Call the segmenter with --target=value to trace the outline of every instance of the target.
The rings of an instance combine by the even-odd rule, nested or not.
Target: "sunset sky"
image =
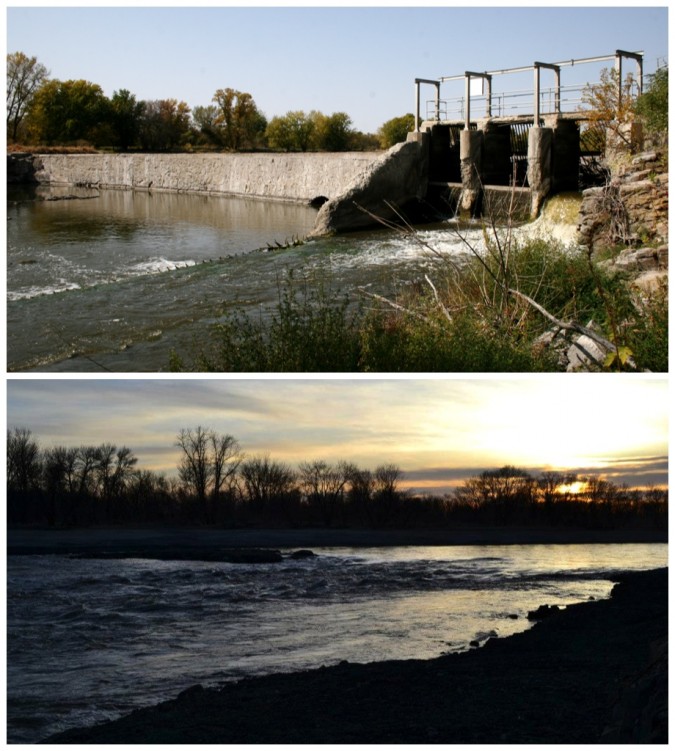
[[[645,74],[653,73],[668,57],[668,7],[568,6],[514,7],[472,2],[472,7],[453,6],[451,2],[429,3],[424,7],[353,7],[354,2],[342,7],[285,7],[268,2],[267,7],[216,7],[207,0],[196,7],[182,7],[174,2],[145,3],[143,7],[110,3],[103,7],[89,7],[75,0],[72,7],[9,7],[7,15],[7,52],[21,51],[40,60],[57,80],[84,79],[99,84],[109,98],[115,90],[128,89],[141,100],[175,98],[193,107],[209,105],[216,89],[228,87],[249,93],[268,120],[292,110],[348,113],[357,131],[374,132],[386,121],[413,111],[415,78],[430,78],[532,65],[536,60],[551,63],[613,54],[618,49],[644,52]],[[587,65],[565,68],[563,85],[587,81]],[[510,89],[523,89],[519,82]]]
[[[599,474],[615,482],[632,486],[667,485],[668,408],[666,378],[579,374],[565,377],[418,378],[414,379],[259,378],[249,379],[15,379],[8,381],[7,425],[31,429],[43,447],[57,445],[76,446],[108,442],[130,447],[139,458],[140,467],[172,475],[180,457],[174,445],[178,430],[199,425],[233,435],[249,455],[264,454],[293,465],[309,459],[348,460],[370,470],[382,463],[395,462],[405,473],[404,487],[442,492],[476,472],[511,464],[536,472],[549,468]]]

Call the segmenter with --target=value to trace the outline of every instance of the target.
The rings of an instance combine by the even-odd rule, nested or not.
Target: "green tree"
[[[649,77],[648,85],[645,92],[639,97],[635,105],[636,114],[642,118],[648,130],[652,132],[667,134],[668,128],[668,66],[659,69]]]
[[[64,81],[52,80],[44,83],[34,96],[29,117],[31,133],[40,142],[65,144],[83,140],[97,145],[110,140],[110,104],[99,85],[83,80],[72,80]]]
[[[252,96],[248,93],[237,91],[231,88],[216,90],[213,99],[218,108],[218,114],[214,122],[221,134],[223,145],[229,149],[236,150],[255,147],[266,130],[267,124],[266,119],[259,111]]]
[[[137,101],[135,96],[125,89],[114,92],[111,101],[111,109],[110,122],[113,135],[113,144],[125,152],[136,144],[140,135],[142,118],[145,107],[144,103]]]
[[[315,128],[315,122],[312,116],[302,111],[289,111],[284,116],[272,118],[267,127],[266,136],[269,146],[273,149],[281,151],[300,151],[304,152],[309,149]]]
[[[385,122],[378,131],[378,136],[381,148],[386,149],[390,148],[398,143],[406,141],[408,133],[412,132],[414,128],[414,115],[409,113],[400,117],[393,118]]]
[[[22,124],[35,94],[48,78],[49,72],[43,64],[39,63],[36,57],[29,57],[22,52],[16,52],[7,55],[7,111],[6,115],[7,133],[12,140],[16,141]]]

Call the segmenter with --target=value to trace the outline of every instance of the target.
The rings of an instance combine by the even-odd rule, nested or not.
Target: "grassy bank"
[[[508,229],[486,232],[486,251],[469,247],[463,261],[441,257],[432,247],[427,250],[435,263],[433,272],[409,285],[396,298],[384,298],[360,289],[349,294],[331,288],[330,280],[290,279],[280,286],[276,307],[254,317],[237,310],[226,311],[223,322],[214,327],[211,340],[201,345],[191,361],[173,356],[171,369],[213,372],[539,372],[567,370],[566,352],[574,338],[583,335],[601,344],[601,353],[582,366],[586,370],[628,370],[668,372],[668,298],[666,285],[638,297],[631,288],[631,277],[599,263],[582,249],[572,250],[544,240],[515,241]]]

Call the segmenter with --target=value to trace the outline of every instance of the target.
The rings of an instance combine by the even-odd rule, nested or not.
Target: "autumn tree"
[[[582,102],[587,106],[588,130],[604,132],[605,144],[619,144],[628,149],[632,146],[632,136],[629,126],[635,121],[636,83],[634,77],[629,73],[621,81],[618,69],[602,69],[600,76],[600,83],[586,85],[582,95]]]
[[[267,124],[266,119],[259,111],[251,94],[230,88],[216,90],[213,99],[219,111],[214,123],[221,135],[223,146],[235,151],[245,148],[253,148],[257,143],[260,137],[265,131]]]
[[[190,107],[184,102],[173,99],[146,101],[141,118],[139,135],[142,148],[148,151],[166,151],[184,146],[190,131]]]
[[[16,52],[7,55],[7,110],[6,114],[7,132],[12,141],[16,141],[21,126],[35,94],[48,78],[49,72],[43,64],[39,63],[36,57],[29,57],[22,52]]]

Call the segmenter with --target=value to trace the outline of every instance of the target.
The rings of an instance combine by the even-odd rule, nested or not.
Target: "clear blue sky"
[[[10,7],[7,12],[7,51],[36,55],[56,79],[86,79],[100,85],[108,96],[126,87],[140,99],[177,98],[193,106],[208,105],[216,89],[229,87],[250,93],[267,119],[294,110],[348,113],[356,129],[374,133],[383,122],[414,110],[414,78],[437,78],[470,70],[483,71],[613,54],[616,49],[645,52],[645,73],[653,72],[668,56],[668,9],[661,7],[385,7],[198,7]],[[576,72],[566,70],[563,83]]]
[[[383,463],[394,462],[406,472],[406,486],[443,490],[480,471],[510,464],[536,471],[549,468],[601,474],[614,481],[634,486],[648,483],[667,484],[667,378],[634,379],[624,375],[579,375],[563,377],[514,377],[414,379],[162,379],[13,379],[8,382],[8,426],[29,428],[44,447],[94,445],[108,442],[133,449],[142,468],[173,474],[180,456],[174,445],[178,430],[199,425],[236,436],[248,454],[265,454],[295,466],[303,460],[350,461],[370,470]]]

